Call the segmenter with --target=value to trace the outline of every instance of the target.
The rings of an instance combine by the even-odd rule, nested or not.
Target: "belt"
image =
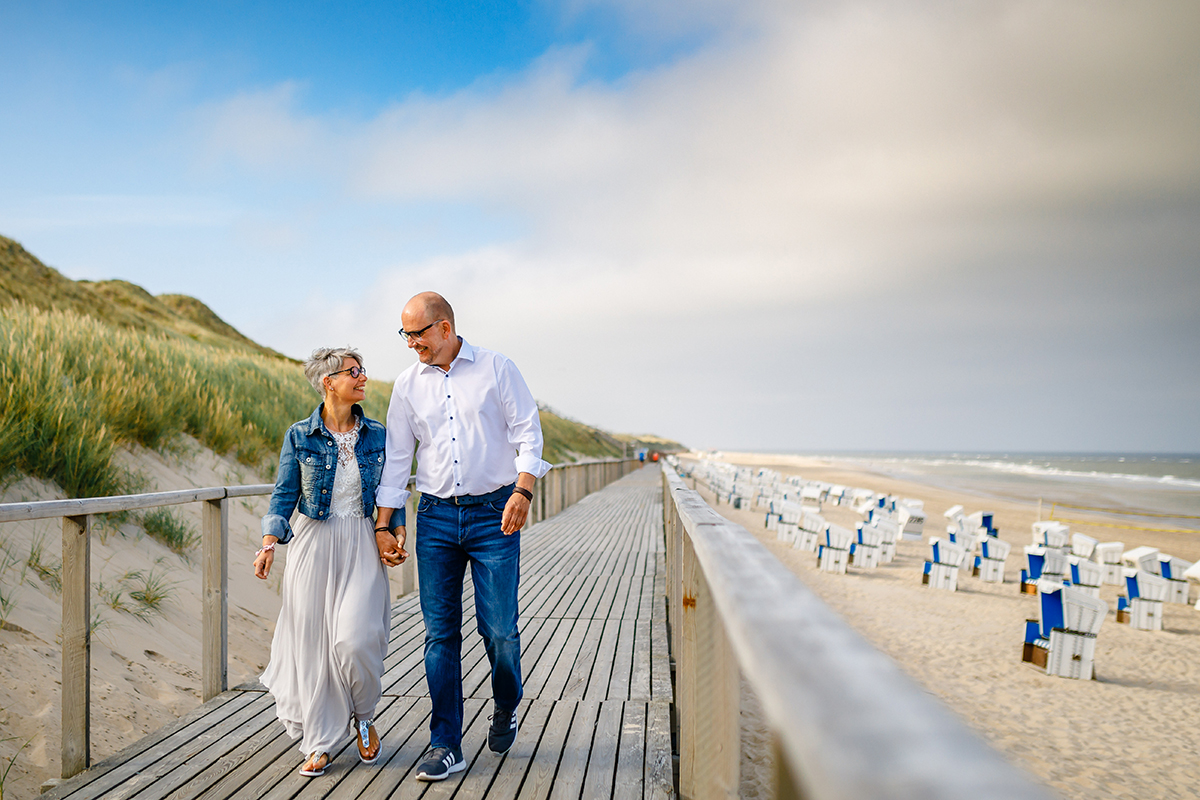
[[[441,498],[431,495],[422,495],[423,498],[427,498],[434,503],[446,503],[458,506],[467,506],[493,502],[497,500],[506,500],[513,492],[514,484],[509,484],[489,493],[478,495],[463,495]]]

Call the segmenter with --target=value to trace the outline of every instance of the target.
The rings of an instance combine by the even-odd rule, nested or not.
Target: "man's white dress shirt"
[[[418,362],[403,372],[395,382],[387,414],[386,460],[375,502],[384,508],[403,509],[410,495],[407,486],[414,449],[417,455],[416,490],[438,497],[487,494],[515,481],[519,472],[527,472],[540,479],[552,466],[541,459],[543,440],[536,402],[514,363],[500,353],[472,346],[460,337],[461,349],[447,371]]]

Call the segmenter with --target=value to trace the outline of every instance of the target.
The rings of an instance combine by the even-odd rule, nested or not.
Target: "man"
[[[425,625],[425,671],[432,702],[430,756],[418,766],[417,779],[435,782],[465,768],[461,746],[463,719],[461,651],[462,596],[465,568],[470,564],[475,592],[476,621],[492,668],[493,714],[488,736],[489,749],[502,755],[512,747],[518,728],[516,709],[522,696],[517,598],[519,575],[519,532],[528,517],[534,482],[552,466],[541,459],[543,441],[536,404],[516,366],[502,354],[472,346],[456,334],[453,310],[444,298],[430,291],[414,296],[401,311],[402,334],[420,360],[396,379],[387,416],[386,462],[375,500],[380,509],[375,533],[382,559],[392,565],[405,559],[405,510],[409,469],[415,449],[417,459],[416,488],[421,494],[417,515],[419,532],[416,547],[421,607]]]

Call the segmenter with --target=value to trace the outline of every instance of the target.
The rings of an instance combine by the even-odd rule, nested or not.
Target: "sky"
[[[538,399],[570,417],[616,432],[653,433],[699,448],[787,451],[1200,452],[1200,3],[1181,2],[772,2],[768,0],[542,0],[339,4],[330,2],[97,3],[11,0],[0,5],[0,231],[72,279],[126,279],[157,293],[192,294],[249,337],[300,359],[320,345],[357,345],[372,376],[391,380],[415,360],[396,333],[405,300],[430,288],[450,299],[464,338],[512,357]]]

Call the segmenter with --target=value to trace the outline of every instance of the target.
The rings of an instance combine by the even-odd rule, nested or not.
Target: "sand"
[[[1030,525],[1037,517],[1037,505],[944,490],[898,480],[827,460],[725,453],[725,461],[769,467],[782,473],[924,500],[927,517],[925,541],[944,530],[943,510],[960,503],[971,511],[992,510],[1002,538],[1013,543],[1004,584],[988,584],[961,573],[958,592],[937,591],[922,586],[920,578],[928,544],[901,542],[894,563],[870,571],[851,566],[845,576],[818,571],[814,553],[793,549],[764,528],[765,513],[717,505],[716,510],[745,527],[851,625],[1013,762],[1066,798],[1175,798],[1195,796],[1200,774],[1200,612],[1190,606],[1166,604],[1163,632],[1138,631],[1115,621],[1117,586],[1103,586],[1101,596],[1112,609],[1097,638],[1094,681],[1054,678],[1021,661],[1024,621],[1037,616],[1036,597],[1019,593],[1020,548],[1030,542]],[[1190,561],[1200,560],[1200,534],[1164,534],[1071,526],[1103,541],[1118,539],[1130,547],[1147,543]],[[858,517],[847,508],[826,508],[826,519],[852,528]]]
[[[91,752],[93,764],[201,704],[200,549],[184,559],[130,524],[118,529],[94,528],[92,543],[93,616],[101,621],[92,638]],[[26,565],[31,546],[41,539],[49,560],[61,560],[61,521],[53,520],[0,524],[0,547],[17,560],[0,573],[4,593],[13,595],[13,607],[0,634],[0,772],[16,757],[3,788],[7,797],[35,797],[44,780],[60,776],[61,597]],[[260,519],[266,508],[266,497],[234,500],[230,505],[229,680],[231,686],[256,678],[269,658],[270,636],[280,604],[279,587],[286,554],[277,560],[270,580],[254,579],[251,564],[260,540]],[[147,477],[149,491],[270,482],[232,460],[219,457],[189,439],[174,457],[140,449],[122,454],[122,461]],[[142,620],[107,603],[100,588],[111,594],[126,573],[152,571],[166,577],[173,588],[162,614]],[[4,488],[0,502],[65,497],[55,486],[27,478]],[[199,532],[201,507],[195,503],[173,507]]]

